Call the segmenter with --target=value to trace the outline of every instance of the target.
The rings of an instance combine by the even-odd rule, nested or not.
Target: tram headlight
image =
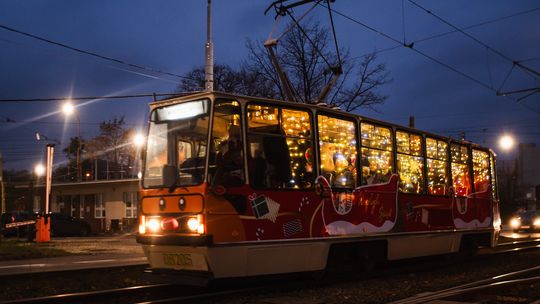
[[[197,215],[197,216],[190,217],[187,222],[187,226],[190,231],[192,232],[196,232],[200,234],[203,234],[205,231],[204,225],[202,222],[202,217],[201,215]]]
[[[148,228],[149,232],[154,233],[158,232],[160,229],[160,222],[158,218],[149,218],[146,223],[146,227]]]
[[[511,219],[509,224],[512,229],[516,229],[520,228],[521,224],[521,222],[520,218],[516,217],[515,217]]]

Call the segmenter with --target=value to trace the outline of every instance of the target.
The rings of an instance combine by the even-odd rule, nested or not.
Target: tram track
[[[96,291],[71,293],[1,302],[0,304],[47,303],[113,303],[117,302],[134,303],[162,303],[195,302],[199,300],[206,300],[239,295],[253,294],[254,292],[272,294],[272,290],[292,291],[307,288],[317,288],[318,283],[314,283],[313,280],[297,280],[293,275],[293,279],[289,278],[274,280],[270,279],[254,280],[258,282],[244,283],[229,282],[217,288],[196,288],[179,285],[164,284],[144,285]],[[522,284],[528,282],[526,278],[515,279],[518,275],[528,272],[540,272],[540,266],[530,270],[497,276],[499,280],[489,279],[461,285],[428,294],[423,294],[410,298],[411,303],[423,303],[424,300],[439,297],[456,295],[490,288],[490,286],[509,286],[513,284]],[[393,264],[374,273],[348,276],[335,276],[330,273],[330,284],[351,279],[378,279],[401,274],[428,271],[438,267],[443,268],[456,262],[437,259],[432,259],[411,266],[410,263],[402,263]],[[487,256],[496,256],[521,252],[540,248],[540,240],[530,240],[501,245],[492,250],[481,249],[477,258],[481,259]],[[539,277],[532,277],[531,282],[539,281]],[[396,304],[408,304],[409,302],[401,302],[397,301]],[[237,288],[233,286],[242,286],[242,288]]]
[[[473,282],[433,292],[427,292],[401,300],[388,303],[391,304],[416,304],[445,299],[454,296],[458,296],[470,293],[474,293],[488,289],[506,287],[510,286],[540,282],[540,276],[528,276],[531,274],[540,272],[540,266],[525,269],[500,275],[487,279]],[[524,278],[514,279],[516,277],[521,277],[525,276]]]

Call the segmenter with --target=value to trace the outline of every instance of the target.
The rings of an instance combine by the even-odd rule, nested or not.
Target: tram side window
[[[324,177],[326,177],[332,186],[352,188],[356,185],[357,178],[356,161],[357,156],[356,125],[353,121],[344,120],[323,115],[318,115],[318,126],[319,134],[318,134],[320,153],[320,161],[321,171]]]
[[[250,181],[254,187],[269,188],[282,188],[305,189],[312,187],[315,179],[313,164],[313,142],[311,128],[310,116],[308,112],[299,110],[262,105],[248,104],[247,111],[249,152],[248,162]]]
[[[393,152],[392,133],[391,129],[374,125],[366,122],[361,122],[361,142],[362,146],[361,150],[362,160],[362,185],[371,184],[383,183],[388,181],[392,173],[393,159]]]
[[[484,151],[474,149],[472,154],[473,158],[473,164],[474,186],[475,192],[487,191],[490,184],[489,153]]]
[[[422,193],[424,186],[424,172],[423,168],[424,158],[422,148],[422,136],[402,131],[396,131],[397,155],[397,171],[400,177],[399,190],[405,193]]]
[[[490,169],[491,177],[492,193],[492,197],[493,199],[497,199],[497,193],[498,189],[497,186],[496,165],[495,157],[492,152],[491,154],[490,152]]]
[[[427,175],[428,193],[434,195],[446,195],[449,191],[449,184],[447,164],[448,160],[448,156],[447,152],[448,144],[444,141],[431,138],[426,138],[427,169]]]
[[[471,191],[470,175],[469,171],[468,156],[468,148],[465,146],[457,144],[451,144],[451,164],[452,178],[454,190],[457,196],[464,196],[468,195]]]
[[[212,185],[233,186],[237,186],[244,183],[243,157],[243,147],[241,137],[241,129],[240,116],[241,114],[240,105],[237,101],[223,100],[219,100],[215,102],[213,127],[212,132],[211,151],[209,163],[209,180]]]

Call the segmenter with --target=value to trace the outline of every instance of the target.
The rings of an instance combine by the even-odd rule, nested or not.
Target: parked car
[[[519,212],[511,218],[510,223],[510,228],[515,232],[523,230],[527,230],[533,232],[540,231],[540,211],[534,210],[526,211]]]
[[[76,218],[65,214],[59,213],[51,213],[51,223],[50,232],[51,236],[88,236],[91,232],[91,227],[89,223],[81,219]]]
[[[11,236],[16,236],[23,237],[27,236],[30,231],[31,236],[35,228],[34,224],[14,227],[10,228],[5,228],[6,225],[9,224],[21,222],[35,221],[37,215],[35,213],[27,211],[10,211],[3,214],[2,215],[0,220],[0,224],[3,229],[2,231],[4,236],[8,237]]]

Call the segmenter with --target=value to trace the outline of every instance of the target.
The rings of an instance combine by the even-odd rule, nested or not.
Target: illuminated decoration
[[[198,101],[193,101],[174,105],[156,109],[156,112],[158,121],[164,121],[177,120],[194,117],[203,114],[207,113],[208,105],[208,101],[204,100]]]
[[[283,159],[288,159],[290,163],[291,178],[287,180],[285,187],[294,188],[308,188],[312,186],[314,178],[312,165],[313,163],[311,121],[309,113],[305,111],[251,104],[247,106],[248,125],[250,132],[263,133],[273,136],[278,135],[285,138],[287,148],[289,156],[283,154]],[[252,144],[256,144],[253,140],[249,140]],[[252,151],[251,155],[255,155],[254,151]]]
[[[455,193],[458,196],[465,196],[469,194],[471,190],[470,178],[468,162],[468,148],[465,146],[457,144],[451,144],[451,166],[452,180]]]
[[[424,185],[424,180],[423,165],[424,159],[422,149],[422,139],[420,135],[418,135],[402,131],[397,131],[396,133],[397,153],[397,171],[400,177],[399,190],[405,193],[422,193]]]
[[[393,165],[393,148],[392,133],[390,129],[388,128],[377,126],[369,123],[361,122],[361,136],[362,148],[361,152],[362,156],[362,184],[374,184],[387,182],[391,176]]]
[[[496,162],[495,164],[495,159],[494,155],[490,154],[490,169],[491,177],[492,194],[492,198],[495,199],[497,198],[497,184],[495,170]]]
[[[475,192],[486,191],[490,184],[489,154],[487,152],[479,150],[473,149],[472,158],[473,163],[473,167],[474,185]]]
[[[428,193],[435,195],[446,195],[449,190],[449,184],[447,168],[448,155],[447,152],[448,144],[444,141],[431,138],[426,138],[427,169],[427,173]]]
[[[356,166],[357,152],[355,123],[351,121],[343,120],[322,115],[318,116],[319,139],[321,166],[321,170],[324,176],[329,180],[332,185],[342,187],[351,187],[355,186],[357,177]]]

